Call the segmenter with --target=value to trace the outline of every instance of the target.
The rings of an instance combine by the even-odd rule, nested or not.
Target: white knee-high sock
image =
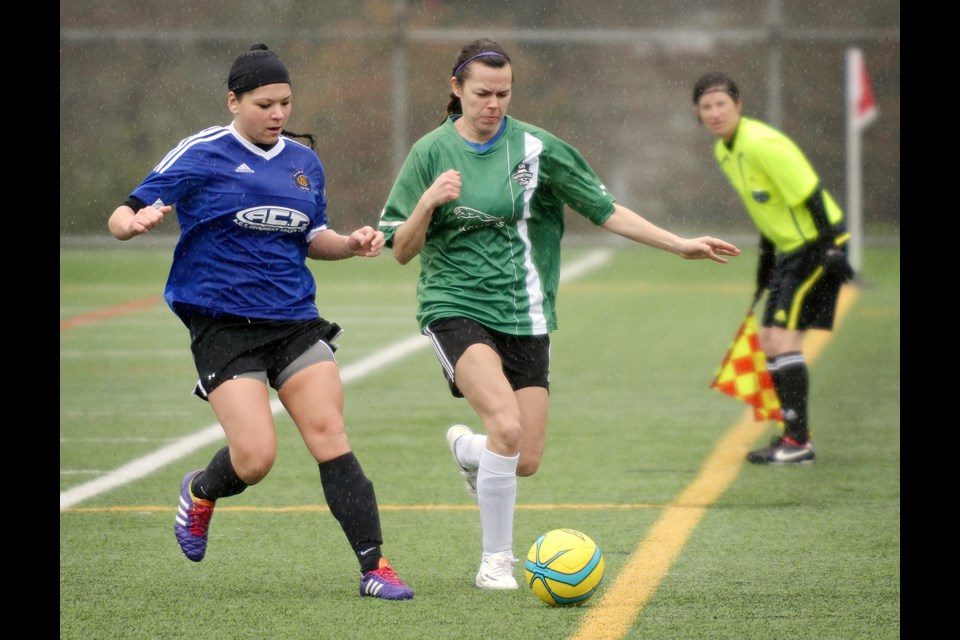
[[[517,479],[516,472],[519,456],[505,457],[494,453],[485,448],[480,456],[477,480],[477,495],[481,522],[483,542],[483,559],[492,553],[512,552],[513,523],[517,490]]]

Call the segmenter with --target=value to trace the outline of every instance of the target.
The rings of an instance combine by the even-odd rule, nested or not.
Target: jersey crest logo
[[[529,185],[534,176],[533,172],[530,169],[530,164],[521,162],[517,167],[512,176],[512,179],[518,184],[525,187]]]
[[[767,203],[770,199],[770,195],[769,192],[762,190],[753,190],[752,195],[753,199],[758,203],[763,204]]]
[[[301,212],[281,206],[260,206],[243,210],[236,213],[234,221],[237,225],[250,230],[289,233],[301,233],[306,231],[310,222],[309,217]]]
[[[493,216],[469,207],[459,206],[452,211],[460,223],[459,230],[466,230],[489,226],[496,226],[501,227],[505,226],[505,221],[501,218]]]
[[[302,169],[297,169],[291,176],[294,183],[299,189],[306,192],[311,190],[310,180]]]

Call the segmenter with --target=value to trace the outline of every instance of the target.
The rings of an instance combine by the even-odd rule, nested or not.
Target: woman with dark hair
[[[124,241],[155,229],[175,207],[181,230],[165,290],[165,300],[190,331],[192,352],[199,376],[194,393],[209,402],[226,435],[227,445],[216,453],[206,467],[188,472],[183,478],[174,530],[183,554],[196,563],[205,557],[211,516],[218,500],[232,496],[261,481],[276,462],[277,440],[268,387],[274,388],[318,465],[323,494],[332,515],[338,520],[361,566],[360,595],[393,600],[412,599],[414,591],[400,580],[381,552],[382,539],[379,510],[372,482],[366,477],[349,444],[344,423],[344,391],[334,353],[340,327],[320,316],[315,302],[316,283],[305,261],[379,256],[384,243],[383,234],[366,225],[345,236],[330,228],[326,208],[324,167],[313,149],[294,141],[285,128],[291,114],[292,92],[288,69],[275,53],[259,43],[235,59],[228,75],[227,107],[234,117],[231,125],[210,127],[181,141],[109,217],[111,235]]]
[[[770,445],[749,452],[746,459],[757,464],[811,463],[816,459],[809,426],[809,372],[801,349],[807,329],[832,330],[841,286],[854,276],[847,258],[848,234],[842,210],[823,186],[814,168],[794,141],[781,132],[760,121],[742,115],[743,105],[737,84],[723,72],[709,72],[697,80],[694,86],[693,101],[698,121],[716,137],[714,156],[760,232],[755,302],[769,289],[761,324],[760,341],[781,407],[783,418],[781,434],[774,437]]]
[[[740,251],[731,244],[708,236],[687,240],[656,226],[616,201],[578,151],[542,128],[507,117],[513,89],[513,62],[497,42],[482,38],[464,46],[458,54],[449,80],[452,92],[443,124],[414,144],[390,193],[378,225],[399,264],[405,264],[420,255],[417,318],[422,332],[431,339],[453,396],[466,398],[486,431],[484,436],[459,423],[447,430],[447,441],[470,494],[478,501],[482,533],[481,564],[474,583],[482,589],[516,589],[512,536],[518,476],[532,476],[539,467],[546,443],[551,332],[558,328],[555,308],[560,272],[560,251],[566,205],[611,233],[690,259],[710,259],[723,264]]]

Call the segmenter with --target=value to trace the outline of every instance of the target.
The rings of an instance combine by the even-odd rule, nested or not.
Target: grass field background
[[[599,594],[582,608],[546,608],[527,588],[505,593],[482,592],[472,585],[480,554],[479,518],[449,455],[443,434],[456,421],[480,428],[466,402],[450,397],[431,349],[418,347],[378,368],[364,366],[386,347],[417,338],[414,292],[418,266],[399,267],[391,258],[314,264],[321,314],[345,327],[337,356],[346,381],[346,418],[353,448],[375,486],[381,506],[386,555],[417,594],[411,602],[387,602],[358,597],[357,562],[323,500],[317,468],[285,413],[278,413],[279,460],[263,483],[217,505],[205,561],[193,564],[180,553],[172,529],[180,479],[186,471],[204,466],[224,439],[189,447],[189,439],[217,427],[209,405],[189,395],[195,378],[186,330],[160,299],[172,250],[134,241],[107,248],[60,249],[60,639],[122,638],[479,640],[485,638],[638,639],[900,638],[900,247],[866,247],[861,279],[843,292],[849,306],[834,333],[811,332],[812,423],[818,458],[814,465],[788,468],[745,465],[742,454],[775,435],[773,424],[752,422],[744,404],[708,386],[750,303],[756,256],[749,247],[728,265],[690,261],[634,245],[571,243],[565,247],[564,265],[599,257],[596,267],[563,281],[559,301],[560,330],[552,335],[551,416],[547,452],[539,474],[519,481],[514,553],[522,558],[538,535],[557,526],[581,529],[598,541],[608,566]],[[179,446],[183,455],[151,467],[158,453]],[[92,484],[110,478],[116,481],[104,492]]]

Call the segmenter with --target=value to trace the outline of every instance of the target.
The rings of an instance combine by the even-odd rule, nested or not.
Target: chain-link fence
[[[825,3],[814,0],[649,1],[535,2],[448,0],[211,1],[207,2],[95,0],[60,4],[60,236],[105,235],[108,215],[177,141],[207,126],[228,123],[225,78],[232,59],[254,42],[265,42],[285,59],[293,78],[294,110],[289,129],[316,133],[328,177],[329,216],[339,230],[375,222],[409,144],[443,119],[452,65],[461,45],[481,35],[499,40],[513,56],[515,79],[510,115],[542,126],[579,148],[621,203],[678,232],[733,233],[753,228],[712,159],[713,138],[695,121],[691,99],[692,82],[704,71],[721,68],[739,81],[746,113],[779,125],[800,144],[840,203],[845,202],[844,56],[852,45],[863,50],[881,116],[863,136],[863,216],[866,233],[900,237],[900,2],[860,1]],[[163,233],[176,234],[173,221]],[[570,216],[573,230],[583,222]]]

